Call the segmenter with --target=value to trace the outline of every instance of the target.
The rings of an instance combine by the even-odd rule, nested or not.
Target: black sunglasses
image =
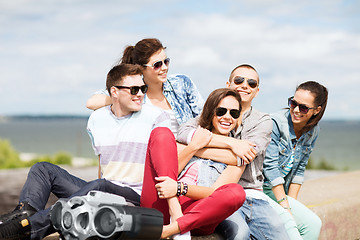
[[[259,85],[258,84],[257,80],[247,78],[239,76],[237,76],[234,78],[234,82],[237,86],[238,85],[242,84],[246,79],[248,84],[251,88],[255,88]]]
[[[231,117],[235,119],[239,118],[240,114],[240,110],[236,109],[230,109],[225,108],[221,107],[218,107],[215,112],[217,116],[221,117],[222,116],[226,114],[229,109],[230,112]]]
[[[170,62],[170,58],[167,58],[162,61],[158,61],[152,64],[153,65],[145,64],[142,66],[146,66],[153,67],[154,70],[157,70],[161,68],[164,63],[167,67],[168,66]]]
[[[307,112],[311,109],[316,109],[316,107],[312,108],[309,107],[303,104],[299,104],[296,100],[293,99],[293,97],[289,97],[291,98],[288,98],[288,105],[291,109],[295,109],[298,105],[299,109],[299,111],[304,114],[309,113]]]
[[[140,89],[143,94],[147,93],[148,87],[147,85],[144,85],[140,86],[130,86],[132,87],[124,86],[113,86],[119,89],[130,89],[130,94],[132,95],[136,95],[139,91]]]

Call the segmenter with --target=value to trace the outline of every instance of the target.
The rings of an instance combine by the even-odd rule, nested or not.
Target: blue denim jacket
[[[267,147],[263,170],[265,178],[264,187],[271,188],[278,185],[283,184],[286,194],[291,183],[303,184],[304,180],[304,172],[310,155],[313,149],[319,133],[319,126],[317,125],[311,130],[305,133],[297,140],[296,137],[289,110],[287,109],[271,115],[273,122],[273,128],[271,136],[271,141],[268,147]],[[293,167],[289,173],[284,179],[281,175],[281,168],[284,168],[290,160],[291,154],[295,144],[296,144],[294,152],[294,162]]]
[[[188,120],[195,117],[200,114],[203,107],[204,101],[199,92],[197,88],[191,79],[185,75],[169,75],[166,81],[163,85],[163,92],[165,97],[169,103],[171,107],[174,112],[179,125],[183,124]],[[97,94],[104,94],[109,96],[108,91],[104,90],[101,90],[94,93]],[[144,102],[146,103],[147,99],[145,94]]]
[[[223,171],[225,169],[226,169],[227,165],[223,163],[217,162],[207,159],[206,159],[201,158],[193,156],[189,162],[179,175],[179,178],[181,178],[191,165],[196,162],[200,163],[199,168],[197,180],[197,185],[200,186],[211,187],[216,181]]]
[[[199,115],[203,107],[204,101],[199,92],[197,88],[193,82],[190,78],[184,75],[170,75],[163,86],[163,92],[166,98],[175,114],[177,120],[180,125],[184,123],[188,120]]]

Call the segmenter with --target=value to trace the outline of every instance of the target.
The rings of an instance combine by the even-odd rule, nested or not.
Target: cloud
[[[96,90],[104,87],[106,73],[121,56],[122,51],[127,44],[134,44],[143,37],[157,37],[168,47],[167,52],[171,60],[170,73],[184,73],[193,78],[205,98],[214,88],[223,87],[232,68],[241,63],[250,63],[256,67],[261,77],[261,91],[254,104],[262,111],[273,112],[285,106],[287,97],[292,94],[297,84],[307,80],[318,80],[330,89],[329,105],[325,117],[334,118],[341,116],[352,118],[360,118],[360,114],[350,110],[357,107],[351,104],[360,100],[356,90],[360,88],[358,78],[360,71],[357,65],[360,60],[360,28],[354,24],[360,18],[354,9],[359,9],[358,2],[348,5],[341,1],[314,1],[289,2],[284,0],[258,1],[222,1],[220,5],[217,1],[207,1],[200,4],[189,1],[174,1],[172,5],[162,0],[156,6],[146,1],[125,2],[113,1],[100,2],[96,1],[0,1],[0,24],[5,27],[0,28],[0,93],[4,99],[11,99],[14,104],[0,103],[0,114],[42,112],[73,112],[88,113],[84,106],[87,97]],[[25,108],[20,100],[12,95],[15,88],[20,95],[26,96],[30,106]],[[59,100],[68,106],[57,110],[50,106],[59,104]],[[339,85],[345,81],[352,86],[349,88]],[[41,103],[41,96],[47,97],[46,103]]]

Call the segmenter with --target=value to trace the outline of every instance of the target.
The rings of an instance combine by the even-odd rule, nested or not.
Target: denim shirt
[[[289,110],[287,109],[271,115],[273,122],[273,128],[271,136],[271,141],[268,147],[267,147],[263,170],[265,178],[264,187],[271,188],[278,185],[283,184],[286,194],[291,183],[302,184],[304,181],[304,172],[310,155],[313,149],[319,133],[319,126],[317,125],[311,130],[302,134],[300,138],[296,140],[294,129]],[[294,151],[294,160],[293,167],[284,179],[281,175],[281,168],[284,168],[290,160],[291,156],[293,149]]]
[[[204,101],[199,92],[197,88],[191,79],[185,75],[172,75],[167,77],[167,81],[163,85],[163,93],[165,97],[169,103],[175,115],[179,125],[183,124],[188,120],[197,116],[200,114],[203,107]],[[94,93],[97,94],[104,94],[109,96],[108,91],[104,90],[101,90]],[[146,94],[144,98],[144,103],[148,102]]]
[[[184,123],[190,119],[200,114],[203,107],[204,101],[199,92],[197,88],[193,82],[190,78],[184,75],[171,75],[163,85],[163,93],[170,105],[175,114],[177,120],[180,125]]]
[[[191,159],[185,167],[180,173],[178,178],[181,178],[192,165],[194,163],[199,163],[199,169],[197,179],[197,183],[196,185],[200,186],[211,187],[216,181],[223,171],[227,166],[227,164],[222,163],[213,161],[208,159],[205,159],[194,156]]]

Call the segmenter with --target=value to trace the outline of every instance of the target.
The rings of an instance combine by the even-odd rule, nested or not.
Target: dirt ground
[[[15,208],[18,203],[19,196],[22,188],[26,180],[27,175],[30,168],[24,168],[21,169],[0,170],[0,215],[11,211]],[[97,174],[97,167],[75,168],[65,166],[64,168],[72,174],[77,176],[87,181],[95,179]],[[51,194],[49,199],[48,206],[51,206],[58,199],[53,195]]]

